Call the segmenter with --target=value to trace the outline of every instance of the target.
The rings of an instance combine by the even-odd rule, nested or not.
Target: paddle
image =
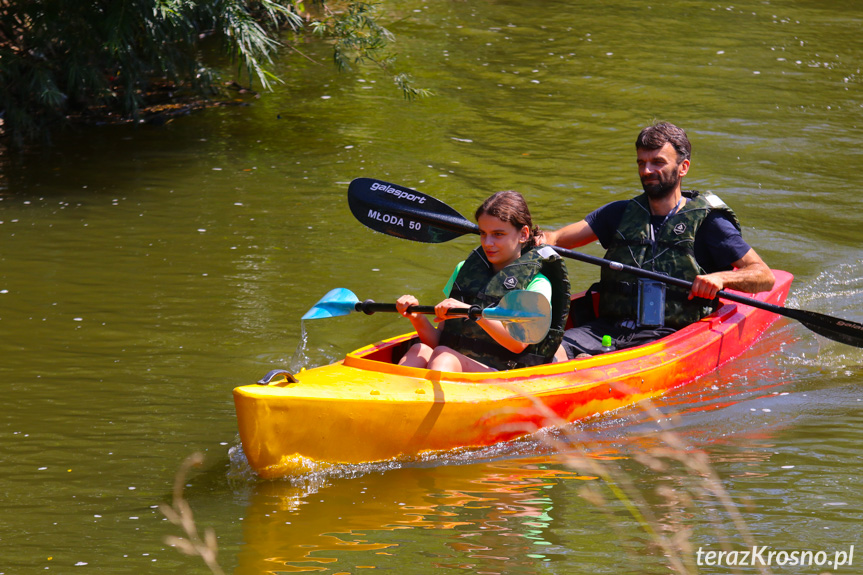
[[[512,338],[522,343],[532,344],[541,342],[547,335],[551,321],[551,310],[549,302],[542,294],[523,290],[515,290],[506,294],[499,302],[497,306],[483,309],[478,306],[461,309],[453,309],[448,312],[448,317],[468,317],[472,319],[482,318],[501,321]],[[301,319],[318,319],[343,316],[355,312],[362,312],[370,315],[376,312],[397,312],[396,303],[378,303],[371,300],[360,302],[356,295],[346,288],[337,288],[330,291],[309,310]],[[424,314],[435,314],[434,306],[415,305],[408,308],[409,312]]]
[[[358,178],[351,182],[348,192],[348,200],[351,211],[358,220],[369,228],[390,235],[420,242],[439,243],[467,234],[479,234],[478,227],[450,207],[429,195],[393,184],[369,178]],[[829,339],[857,347],[863,347],[863,324],[810,311],[784,307],[721,290],[717,296],[730,301],[761,309],[799,321],[809,329]],[[559,247],[553,247],[561,256],[591,264],[629,273],[636,276],[650,279],[689,290],[692,286],[692,282]]]

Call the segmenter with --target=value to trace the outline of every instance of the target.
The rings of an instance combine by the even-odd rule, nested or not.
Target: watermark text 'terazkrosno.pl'
[[[733,567],[744,566],[806,566],[827,567],[836,570],[842,567],[852,566],[854,559],[854,544],[847,548],[833,551],[791,550],[775,550],[768,546],[755,546],[747,549],[728,551],[705,550],[700,546],[696,553],[696,561],[699,566]]]

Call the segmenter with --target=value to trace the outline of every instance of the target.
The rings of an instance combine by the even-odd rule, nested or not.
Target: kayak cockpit
[[[412,345],[419,342],[418,336],[414,333],[379,342],[352,352],[347,356],[361,357],[368,360],[379,362],[396,364]],[[572,296],[569,316],[566,329],[579,325],[592,318],[598,313],[598,293],[592,292],[581,292]]]
[[[657,353],[666,348],[669,338],[689,337],[707,330],[711,325],[706,319],[686,328],[687,336],[677,332],[657,341],[640,346],[589,357],[560,362],[553,362],[494,373],[476,372],[445,373],[445,379],[452,382],[479,383],[494,381],[545,378],[565,375],[577,370],[600,368]],[[436,377],[431,370],[398,365],[399,359],[419,340],[416,333],[409,333],[369,345],[347,354],[342,363],[347,367],[388,374],[431,379]],[[567,328],[593,317],[590,307],[596,300],[593,296],[588,300],[583,292],[574,296]],[[726,304],[709,317],[714,321],[722,321],[721,318],[734,314],[737,306],[733,304]]]
[[[504,372],[511,378],[547,376],[583,369],[599,367],[653,354],[658,351],[681,345],[688,341],[691,346],[709,332],[725,332],[728,324],[741,321],[741,305],[720,299],[721,304],[716,311],[703,319],[660,339],[641,346],[611,352],[599,355],[556,363],[551,363]],[[415,333],[409,333],[369,345],[347,354],[343,364],[347,366],[390,373],[395,370],[409,370],[412,375],[427,377],[428,370],[398,366],[397,362],[418,339]],[[573,294],[566,328],[584,324],[598,315],[599,292],[589,290]],[[767,302],[781,304],[787,296],[793,277],[785,271],[773,270],[778,279],[772,291],[753,295],[756,299]],[[488,379],[488,374],[475,373],[452,374],[448,373],[446,377],[461,381],[475,381]]]

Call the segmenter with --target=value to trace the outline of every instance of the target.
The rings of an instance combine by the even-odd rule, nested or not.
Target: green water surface
[[[372,69],[335,71],[327,44],[305,43],[304,58],[287,49],[279,66],[285,84],[242,105],[213,108],[164,124],[78,128],[59,135],[49,150],[0,153],[0,574],[63,573],[207,573],[203,561],[183,556],[162,541],[179,533],[154,506],[169,501],[175,471],[188,453],[203,451],[208,463],[188,479],[187,494],[201,526],[216,530],[222,567],[229,573],[356,573],[374,569],[397,573],[668,573],[669,558],[602,480],[573,469],[539,437],[486,449],[357,468],[319,469],[283,481],[259,482],[247,468],[239,444],[231,390],[279,366],[318,366],[364,344],[407,331],[408,323],[392,315],[349,316],[300,326],[299,317],[330,288],[346,286],[361,297],[390,302],[405,292],[435,304],[445,279],[477,241],[468,237],[437,245],[414,244],[370,232],[353,219],[345,201],[348,182],[357,177],[373,177],[424,190],[469,215],[490,192],[512,188],[525,194],[537,223],[552,229],[580,219],[597,206],[638,193],[634,141],[640,128],[658,118],[684,126],[694,145],[688,187],[713,190],[738,212],[748,240],[770,265],[796,275],[789,305],[863,322],[863,150],[863,5],[853,1],[717,2],[441,1],[400,0],[384,4],[402,68],[436,96],[407,103],[387,77]],[[661,444],[654,432],[668,424],[684,442],[707,453],[720,486],[735,501],[755,543],[776,550],[839,551],[858,546],[854,563],[822,571],[863,574],[863,483],[858,472],[863,461],[863,351],[819,338],[795,322],[782,319],[740,359],[660,401],[661,420],[633,408],[570,429],[648,501],[658,531],[670,537],[690,529],[691,552],[720,549],[720,532],[737,533],[732,516],[707,492],[694,490],[692,507],[682,499],[690,480],[681,470],[651,471],[633,458]],[[598,268],[569,261],[573,285],[584,287],[597,278]],[[773,566],[773,573],[818,573],[817,567]],[[581,498],[587,486],[607,499],[603,508]],[[732,573],[732,568],[703,566],[702,573]],[[734,549],[744,549],[745,540],[729,535]],[[655,492],[669,486],[680,501]]]

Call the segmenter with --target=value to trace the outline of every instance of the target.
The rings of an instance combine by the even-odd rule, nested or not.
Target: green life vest
[[[740,225],[734,213],[715,195],[709,192],[684,191],[683,195],[689,200],[676,212],[667,218],[655,232],[651,224],[651,215],[646,194],[633,198],[628,204],[606,254],[605,259],[691,281],[705,272],[697,262],[694,253],[695,236],[709,214],[717,209],[727,215],[739,230]],[[601,272],[599,317],[615,320],[636,320],[638,301],[637,276],[604,267]],[[666,294],[665,325],[677,330],[714,312],[718,303],[699,298],[688,300],[689,290],[667,285]]]
[[[537,344],[532,344],[520,353],[513,353],[499,344],[473,320],[457,318],[447,319],[444,323],[439,345],[445,345],[495,369],[502,370],[549,363],[561,342],[569,310],[570,296],[570,287],[567,270],[563,259],[549,246],[540,246],[525,250],[519,258],[499,272],[495,272],[481,247],[476,248],[465,261],[454,282],[449,296],[472,305],[478,305],[483,308],[495,306],[504,295],[512,290],[525,289],[533,278],[541,273],[547,277],[552,287],[552,316],[551,327],[545,339]]]

